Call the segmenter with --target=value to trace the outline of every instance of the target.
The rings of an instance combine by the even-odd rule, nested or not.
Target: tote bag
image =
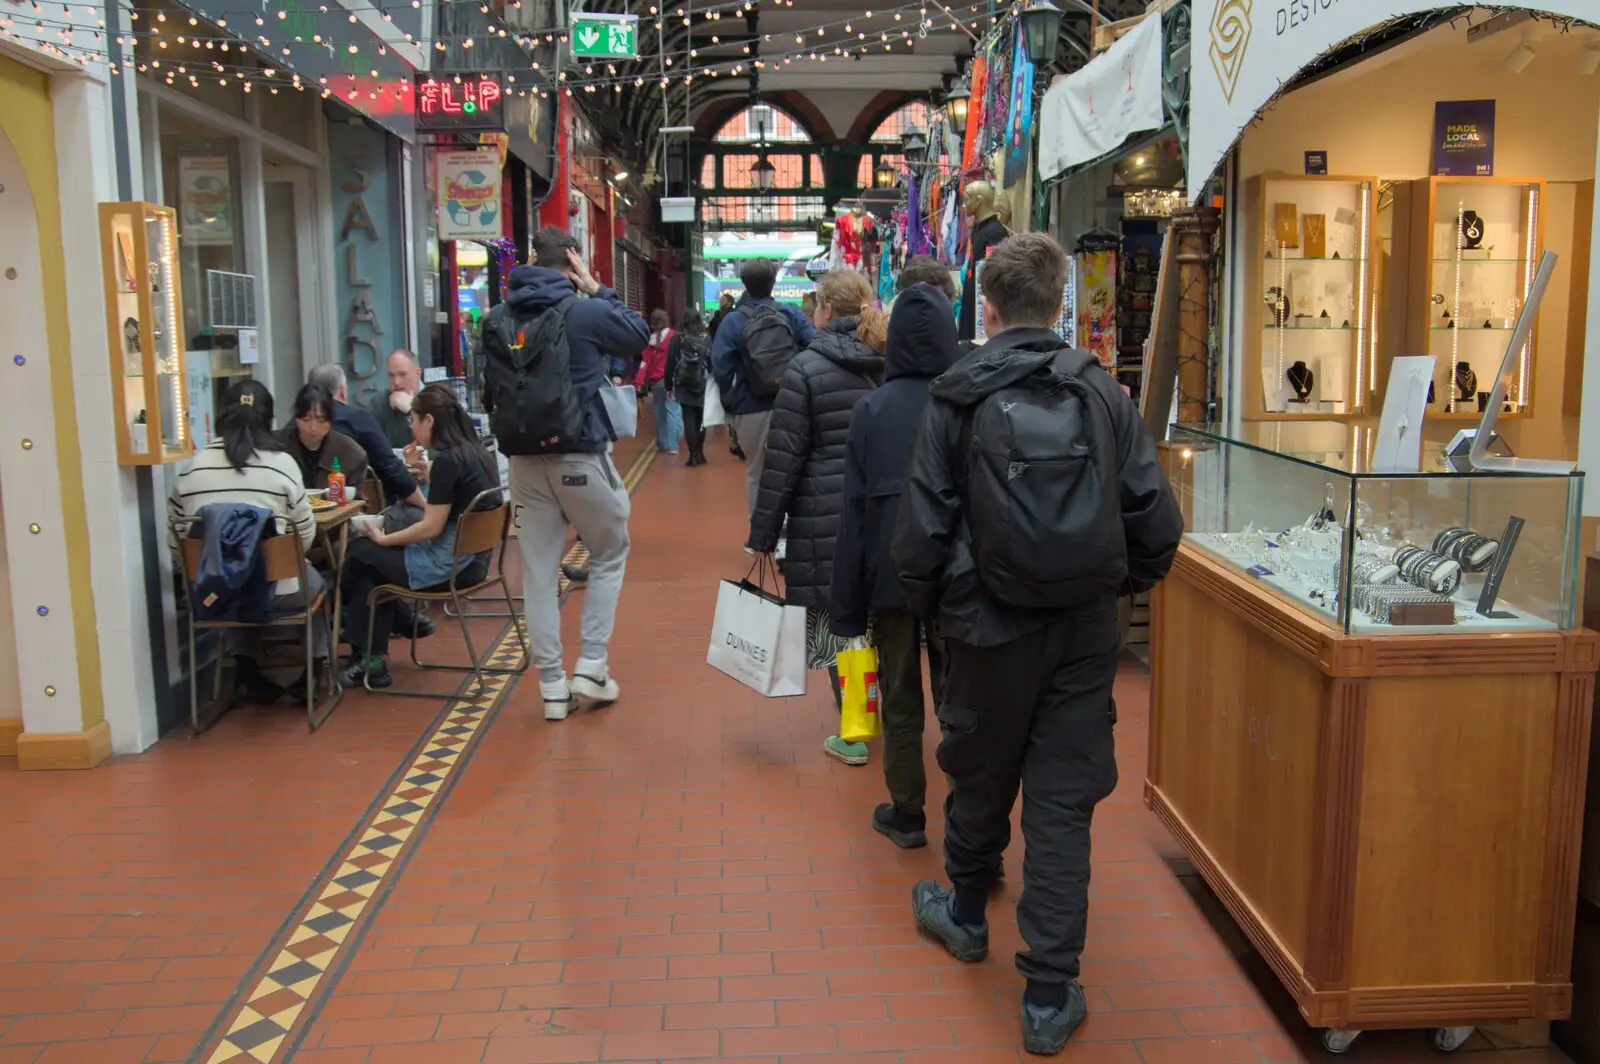
[[[638,425],[638,404],[636,391],[630,384],[614,385],[608,379],[600,387],[599,394],[614,435],[618,439],[636,437]]]
[[[749,580],[720,582],[706,663],[767,698],[803,695],[806,689],[806,661],[805,650],[806,610],[792,605]]]
[[[720,394],[720,390],[713,380],[708,379],[706,388],[702,426],[707,429],[726,424],[727,418]]]
[[[861,639],[853,639],[848,647],[837,655],[836,664],[841,690],[841,718],[839,737],[846,742],[861,742],[881,737],[880,698],[877,651]]]

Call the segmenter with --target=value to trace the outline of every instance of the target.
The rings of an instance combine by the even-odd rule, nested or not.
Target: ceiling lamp
[[[774,185],[776,174],[776,167],[764,156],[750,167],[750,172],[754,186],[763,192],[770,192]]]
[[[893,187],[896,179],[896,168],[886,159],[881,159],[873,171],[876,188],[885,189]]]
[[[1047,0],[1035,0],[1020,13],[1026,56],[1036,67],[1049,67],[1054,61],[1057,54],[1062,11]]]
[[[902,153],[908,163],[915,163],[923,161],[928,148],[928,143],[922,130],[914,125],[909,125],[901,135]]]
[[[965,133],[969,110],[970,92],[966,78],[957,81],[946,96],[944,106],[948,122],[952,131],[959,136]]]

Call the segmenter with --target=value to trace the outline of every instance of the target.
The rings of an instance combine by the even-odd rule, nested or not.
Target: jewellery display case
[[[1369,425],[1305,421],[1291,425],[1249,424],[1237,439],[1211,427],[1176,426],[1170,439],[1184,457],[1181,479],[1188,543],[1345,633],[1418,632],[1452,635],[1515,631],[1560,631],[1574,626],[1578,572],[1577,546],[1583,474],[1453,473],[1438,449],[1424,451],[1421,474],[1367,472],[1374,432]]]
[[[1374,388],[1375,331],[1373,326],[1378,285],[1378,248],[1374,219],[1378,182],[1376,178],[1269,173],[1249,180],[1247,194],[1260,209],[1246,212],[1245,256],[1245,399],[1242,417],[1251,420],[1313,420],[1364,415]]]
[[[1488,399],[1518,315],[1529,293],[1543,247],[1544,181],[1535,179],[1431,177],[1414,182],[1409,304],[1415,309],[1407,324],[1407,353],[1436,356],[1433,399],[1426,409],[1430,418],[1478,420]],[[1531,414],[1537,327],[1521,351],[1501,416],[1522,417]]]
[[[99,209],[112,388],[116,418],[119,462],[124,465],[157,465],[189,458],[193,452],[187,413],[188,398],[183,344],[181,295],[177,262],[178,240],[174,210],[161,205],[138,202],[101,203]]]
[[[1480,1024],[1563,1017],[1571,1007],[1571,961],[1585,777],[1600,636],[1573,625],[1581,475],[1454,473],[1425,450],[1420,474],[1370,474],[1371,422],[1246,423],[1236,439],[1208,427],[1177,427],[1163,450],[1188,529],[1169,575],[1151,596],[1151,727],[1145,798],[1331,1049],[1343,1052],[1363,1029],[1434,1028],[1437,1045],[1456,1047]]]

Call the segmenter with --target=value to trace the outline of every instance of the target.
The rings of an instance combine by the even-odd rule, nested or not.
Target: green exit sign
[[[583,12],[574,12],[569,37],[572,56],[579,58],[604,59],[634,59],[638,53],[638,16]]]

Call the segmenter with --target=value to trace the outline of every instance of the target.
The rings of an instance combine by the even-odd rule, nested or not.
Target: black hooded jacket
[[[786,557],[783,566],[788,603],[809,608],[826,608],[830,593],[835,542],[839,531],[846,448],[854,406],[876,388],[884,367],[883,357],[856,338],[857,317],[838,318],[819,331],[808,348],[796,355],[785,374],[773,407],[766,447],[766,464],[759,488],[748,547],[762,553],[775,551],[786,515],[789,520]]]
[[[984,398],[1047,366],[1063,345],[1061,339],[1048,328],[1009,329],[966,356],[933,384],[932,397],[915,443],[892,549],[893,563],[911,611],[926,618],[937,617],[943,636],[977,646],[995,646],[1015,640],[1059,619],[1059,611],[1026,609],[1002,602],[986,591],[976,569],[963,513],[965,469],[970,445],[965,433],[975,406]],[[1183,519],[1150,436],[1130,398],[1114,378],[1095,363],[1079,377],[1103,397],[1110,413],[1127,554],[1127,591],[1147,590],[1167,575],[1183,531]]]
[[[857,403],[851,421],[844,478],[842,523],[835,549],[830,608],[830,622],[835,633],[844,637],[865,636],[869,618],[907,610],[906,597],[895,575],[890,551],[916,430],[930,399],[930,384],[957,360],[959,348],[953,306],[940,290],[926,284],[916,284],[902,292],[895,301],[889,323],[883,386]]]

